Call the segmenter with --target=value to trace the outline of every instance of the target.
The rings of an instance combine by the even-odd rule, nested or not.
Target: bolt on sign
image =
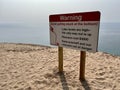
[[[99,11],[95,11],[93,12],[89,12],[77,13],[61,14],[50,15],[49,17],[50,33],[50,41],[51,45],[54,45],[62,47],[66,47],[75,49],[79,50],[84,51],[96,52],[98,48],[98,39],[99,33],[100,17],[100,13]]]

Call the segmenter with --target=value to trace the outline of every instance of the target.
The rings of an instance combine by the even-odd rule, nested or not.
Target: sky
[[[101,13],[101,22],[120,22],[120,17],[119,19],[120,13],[119,7],[120,3],[120,0],[0,0],[0,23],[23,23],[35,25],[37,26],[37,25],[49,23],[49,15],[53,14],[70,13],[81,12],[96,11],[100,11]]]

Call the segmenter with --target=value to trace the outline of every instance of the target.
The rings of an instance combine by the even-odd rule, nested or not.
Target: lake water
[[[28,25],[29,26],[25,25],[24,26],[22,25],[17,25],[11,24],[13,25],[0,24],[0,42],[4,42],[21,43],[28,43],[35,44],[46,45],[50,46],[49,41],[49,26],[45,26],[45,25],[37,27],[32,27]],[[100,25],[99,38],[98,50],[100,51],[109,53],[115,55],[119,55],[120,57],[120,23],[103,23]]]
[[[102,24],[101,27],[99,35],[99,51],[101,51],[109,53],[115,55],[119,55],[120,57],[120,23],[115,23],[111,24],[113,23],[110,23],[106,24]]]

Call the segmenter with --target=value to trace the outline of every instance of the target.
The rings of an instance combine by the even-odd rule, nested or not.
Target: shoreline
[[[26,43],[17,43],[5,42],[0,42],[0,44],[14,44],[19,45],[23,45],[36,46],[47,47],[51,47],[53,46],[47,45],[36,44]]]
[[[2,44],[6,45],[7,44],[11,45],[9,44],[18,45],[23,45],[26,46],[24,45],[32,46],[45,47],[54,48],[58,48],[58,46],[48,45],[35,44],[27,43],[14,43],[4,42],[0,42],[0,46]],[[119,55],[114,55],[110,53],[102,51],[99,51],[94,53],[98,53],[99,52],[110,55],[114,57],[120,57]],[[70,49],[72,48],[68,48],[64,47],[66,49]],[[73,49],[74,50],[80,51],[81,50]],[[91,53],[93,52],[89,52],[87,53]],[[87,51],[86,50],[86,52],[87,52]]]

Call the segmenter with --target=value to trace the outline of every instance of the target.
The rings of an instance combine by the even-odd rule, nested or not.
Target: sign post
[[[85,80],[85,65],[86,53],[85,51],[81,51],[80,58],[80,68],[79,79],[81,80]]]
[[[59,72],[62,73],[63,71],[63,47],[58,47],[58,62]]]
[[[49,23],[50,29],[50,44],[53,45],[58,46],[58,51],[59,51],[58,55],[59,59],[59,72],[63,72],[63,47],[71,48],[74,49],[79,50],[81,51],[80,62],[80,79],[85,79],[85,65],[86,51],[91,52],[97,52],[98,46],[99,29],[100,19],[100,13],[99,11],[93,11],[95,12],[90,12],[76,13],[60,14],[50,15],[49,18],[50,25]]]

